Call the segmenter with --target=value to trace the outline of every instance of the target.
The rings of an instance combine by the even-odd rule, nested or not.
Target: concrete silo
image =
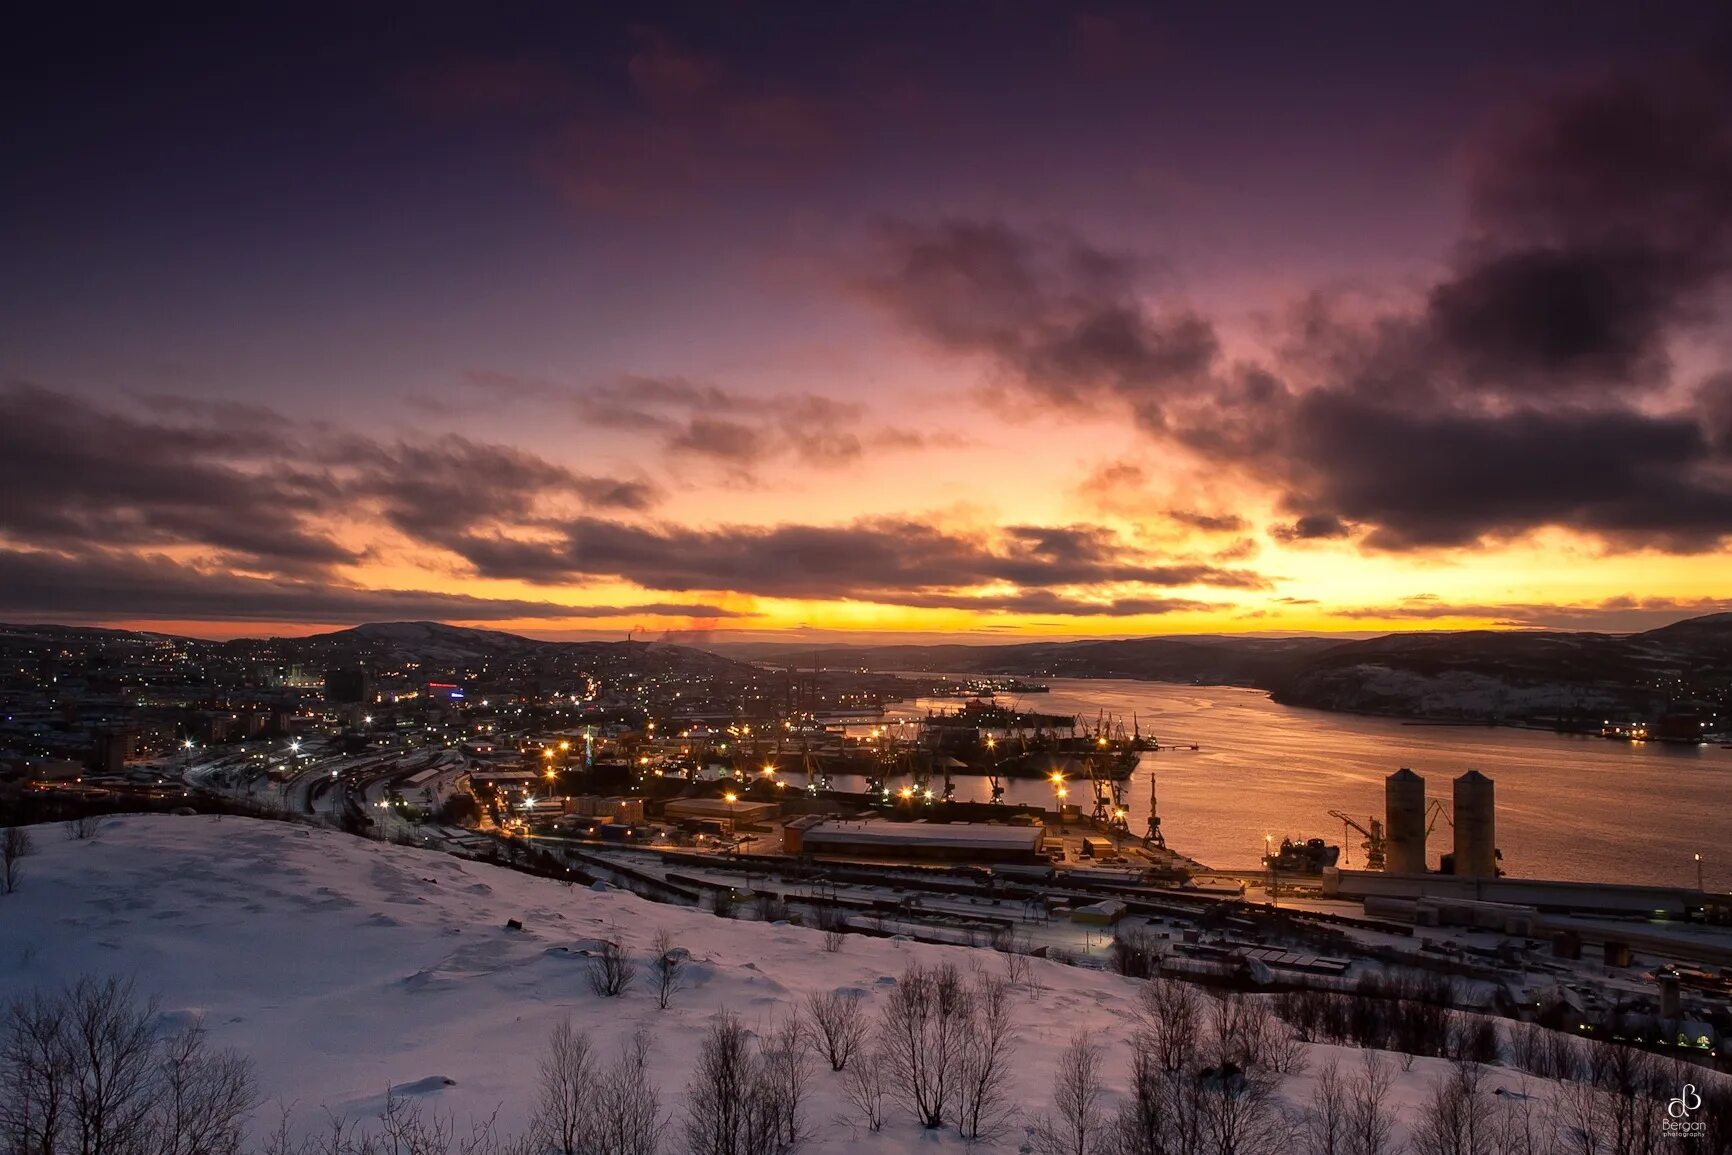
[[[1426,781],[1409,768],[1403,768],[1386,777],[1386,857],[1384,871],[1392,873],[1424,874],[1426,867]]]
[[[1476,770],[1469,770],[1454,781],[1454,871],[1456,875],[1470,877],[1496,877],[1495,790],[1493,781]]]

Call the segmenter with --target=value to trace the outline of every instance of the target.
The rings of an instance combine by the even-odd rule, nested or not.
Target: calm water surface
[[[1144,735],[1155,734],[1162,743],[1198,743],[1202,750],[1147,753],[1128,791],[1134,830],[1141,833],[1151,773],[1158,776],[1161,815],[1170,846],[1213,867],[1254,867],[1266,835],[1323,836],[1346,847],[1348,866],[1364,862],[1357,833],[1343,840],[1343,825],[1327,813],[1338,808],[1361,819],[1383,813],[1383,777],[1404,765],[1427,777],[1428,795],[1451,806],[1451,779],[1468,769],[1478,769],[1496,781],[1498,836],[1506,870],[1515,876],[1695,885],[1694,853],[1702,853],[1709,888],[1732,890],[1732,752],[1712,745],[1700,747],[1624,743],[1507,728],[1426,726],[1276,705],[1260,691],[1121,680],[1056,679],[1049,694],[1028,695],[1018,705],[1043,712],[1080,714],[1089,724],[1102,709],[1129,724],[1134,711]],[[1008,786],[1011,800],[1051,804],[1050,786],[1021,780]],[[1429,843],[1432,863],[1450,846],[1451,829],[1440,819]],[[985,780],[969,778],[955,783],[960,797],[988,797]],[[955,701],[919,700],[901,714],[955,706]],[[1067,801],[1091,805],[1087,784],[1076,784]]]

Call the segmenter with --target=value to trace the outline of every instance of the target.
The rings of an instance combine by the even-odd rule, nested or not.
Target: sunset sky
[[[903,640],[1541,625],[1625,630],[1732,607],[1732,25],[1723,2],[1136,5],[927,3],[604,5],[252,5],[14,12],[0,54],[6,164],[0,182],[0,619],[120,624],[214,635],[305,632],[368,620],[431,618],[549,636],[832,637],[863,630]]]

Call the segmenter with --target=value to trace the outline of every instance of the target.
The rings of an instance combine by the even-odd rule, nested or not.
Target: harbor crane
[[[1383,870],[1385,863],[1386,836],[1383,822],[1375,818],[1368,818],[1366,824],[1362,824],[1346,812],[1339,810],[1330,810],[1330,815],[1342,821],[1345,828],[1356,831],[1364,837],[1362,847],[1366,852],[1366,868],[1373,870]]]

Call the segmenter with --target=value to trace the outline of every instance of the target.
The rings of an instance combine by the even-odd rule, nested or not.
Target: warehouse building
[[[875,860],[890,859],[939,862],[1032,863],[1039,861],[1044,830],[1039,826],[967,823],[898,822],[879,820],[850,820],[812,816],[789,822],[784,831],[784,849],[788,854]]]

